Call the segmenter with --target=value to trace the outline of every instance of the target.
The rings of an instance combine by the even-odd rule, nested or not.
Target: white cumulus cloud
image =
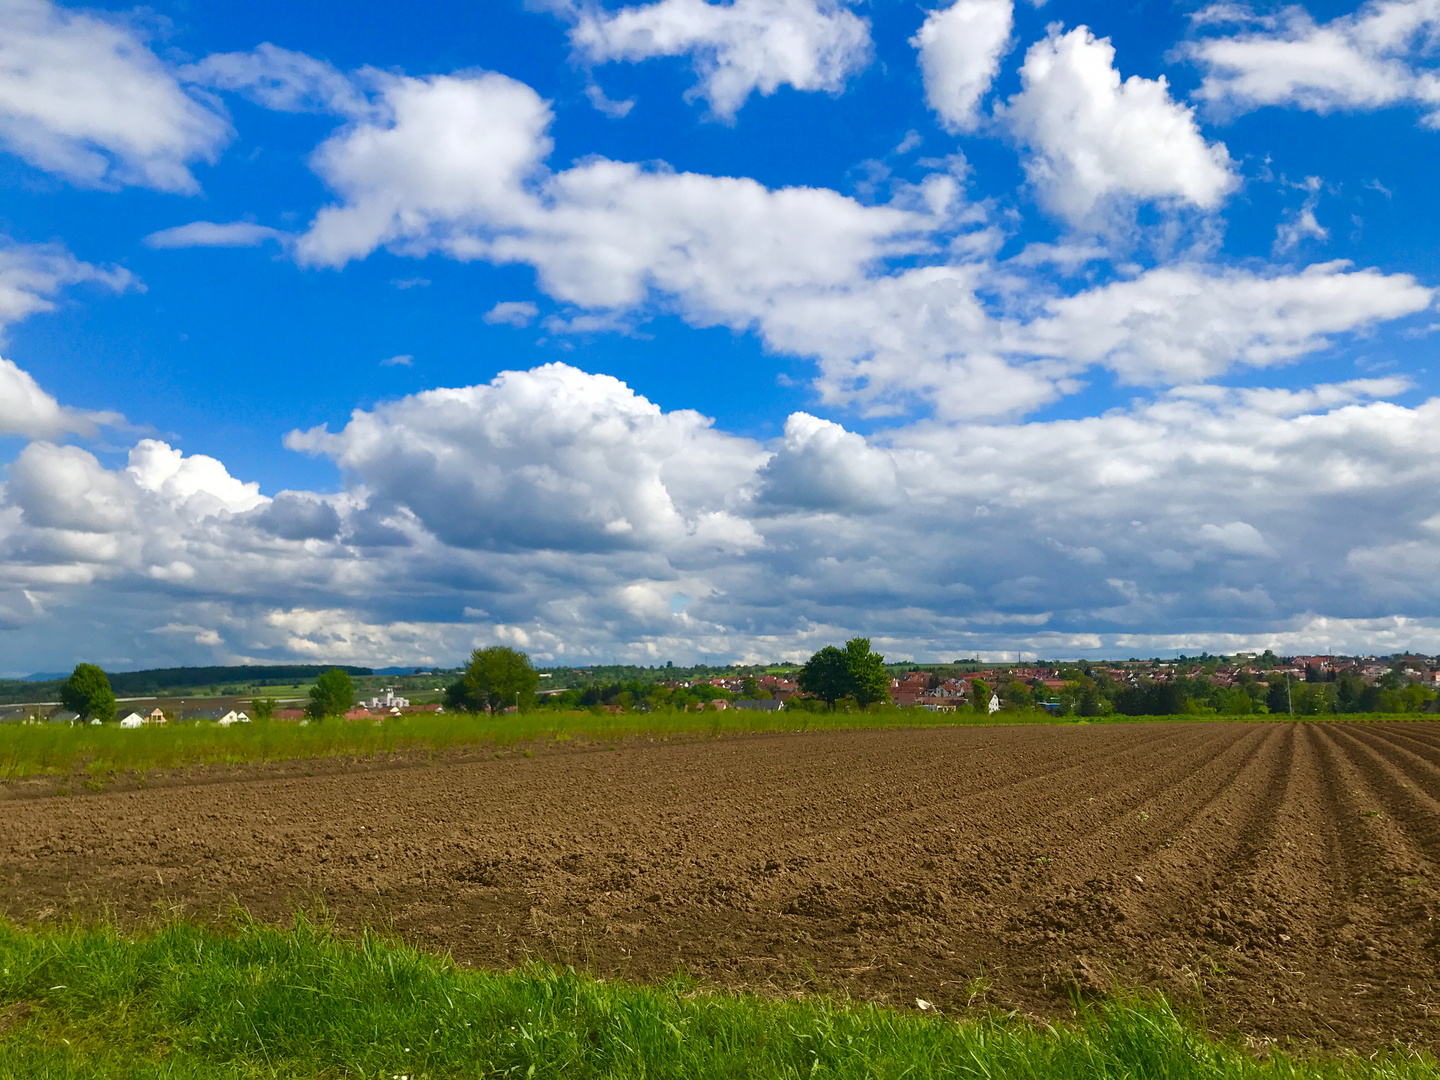
[[[124,20],[67,10],[45,0],[8,0],[0,6],[0,143],[31,164],[82,185],[108,187],[131,184],[187,194],[199,190],[189,166],[214,160],[232,134],[227,119],[185,93],[174,76]]]
[[[580,551],[711,543],[748,549],[762,542],[752,527],[729,514],[726,503],[764,457],[751,443],[714,432],[708,419],[690,410],[666,413],[612,377],[588,374],[558,363],[529,372],[505,372],[487,385],[424,392],[354,416],[338,434],[316,429],[287,436],[290,448],[326,454],[379,499],[407,510],[445,543],[459,547],[539,548]]]
[[[956,0],[951,6],[930,13],[911,43],[919,51],[927,102],[951,131],[971,131],[978,122],[980,104],[998,71],[1000,60],[1009,47],[1013,20],[1013,0]]]
[[[1166,78],[1146,79],[1136,75],[1122,81],[1110,39],[1097,39],[1086,26],[1062,34],[1057,29],[1030,48],[1021,69],[1022,91],[1011,98],[1003,113],[1016,134],[1032,151],[1025,169],[1046,203],[1070,223],[1085,223],[1104,200],[1114,197],[1191,205],[1213,211],[1238,184],[1226,146],[1205,141],[1190,109],[1172,100]]]
[[[1038,256],[997,267],[991,259],[1001,240],[986,207],[967,203],[959,176],[941,172],[900,190],[888,205],[867,205],[825,187],[768,188],[752,179],[706,175],[593,157],[558,172],[551,168],[550,107],[531,87],[504,76],[484,72],[421,78],[376,74],[374,109],[322,142],[311,162],[336,197],[289,246],[303,265],[339,267],[382,248],[401,255],[533,266],[541,291],[566,306],[546,323],[553,332],[614,330],[656,311],[676,313],[692,325],[752,332],[776,352],[814,359],[821,402],[889,416],[923,403],[945,420],[1023,414],[1080,389],[1085,369],[1102,363],[1134,381],[1163,383],[1213,377],[1239,366],[1279,362],[1324,347],[1335,334],[1357,331],[1423,308],[1430,293],[1408,276],[1322,267],[1287,277],[1206,266],[1164,267],[1044,303],[1034,297],[1056,292],[1051,282],[1016,280],[1048,263]],[[1082,74],[1086,92],[1066,93],[1051,75],[1035,74],[1005,115],[1044,119],[1031,164],[1052,177],[1088,161],[1085,181],[1064,188],[1068,209],[1083,218],[1114,197],[1212,200],[1232,182],[1223,147],[1209,147],[1160,81],[1119,80],[1110,46],[1081,30],[1041,42],[1028,60]],[[518,326],[539,315],[527,300],[496,304],[485,319]],[[1037,95],[1078,107],[1083,123],[1065,124],[1039,107]],[[1213,184],[1208,190],[1179,168],[1192,150]],[[1104,249],[1079,243],[1076,260],[1105,259]],[[1051,244],[1052,259],[1070,258]]]
[[[1440,124],[1440,72],[1434,63],[1434,45],[1440,30],[1440,5],[1433,0],[1371,0],[1354,12],[1320,23],[1299,5],[1284,8],[1276,17],[1260,20],[1262,26],[1232,35],[1202,38],[1188,46],[1185,52],[1206,71],[1198,96],[1222,113],[1243,112],[1266,106],[1296,107],[1320,113],[1342,110],[1366,111],[1404,104],[1424,110],[1429,126]],[[1200,21],[1206,26],[1223,21],[1223,11]]]
[[[569,36],[574,49],[592,62],[639,61],[662,56],[692,56],[700,82],[691,94],[705,99],[717,117],[732,119],[751,93],[772,94],[783,84],[802,91],[840,91],[848,78],[868,62],[871,47],[868,24],[838,0],[731,0],[727,4],[702,0],[659,0],[610,12],[588,3],[572,9],[575,22]]]
[[[1373,269],[1355,270],[1342,261],[1313,265],[1299,274],[1264,276],[1244,271],[1218,272],[1195,266],[1162,267],[1117,283],[1049,302],[1047,314],[1023,329],[1017,347],[1106,365],[1128,382],[1169,384],[1210,379],[1238,365],[1262,367],[1283,363],[1323,347],[1329,336],[1427,310],[1435,301],[1435,291],[1406,274],[1385,275]]]

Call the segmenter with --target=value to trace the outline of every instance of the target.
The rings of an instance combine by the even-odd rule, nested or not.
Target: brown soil
[[[1203,1007],[1211,1026],[1256,1037],[1365,1048],[1395,1041],[1440,1047],[1440,724],[1158,724],[808,733],[672,743],[645,741],[485,760],[440,758],[329,770],[260,767],[196,774],[198,782],[61,797],[30,785],[0,786],[0,912],[25,921],[107,910],[125,922],[152,918],[158,905],[219,914],[234,900],[262,918],[287,919],[295,904],[322,901],[339,926],[388,925],[424,947],[450,949],[461,962],[505,967],[534,956],[638,980],[660,979],[680,967],[710,983],[780,992],[816,988],[905,1005],[921,997],[948,1011],[994,1005],[1048,1016],[1066,1011],[1070,993],[1103,994],[1116,986],[1156,988]]]

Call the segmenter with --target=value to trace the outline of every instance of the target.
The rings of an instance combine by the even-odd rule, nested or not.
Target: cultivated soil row
[[[1062,1015],[1071,993],[1104,994],[1116,986],[1156,988],[1203,1007],[1212,1028],[1363,1049],[1395,1041],[1440,1047],[1440,724],[1191,723],[802,733],[671,743],[643,741],[483,760],[435,759],[307,776],[255,768],[152,789],[24,798],[34,787],[0,785],[0,912],[24,921],[108,910],[123,921],[147,920],[162,903],[207,916],[236,901],[260,917],[285,920],[296,903],[323,902],[340,927],[385,924],[426,947],[450,950],[461,962],[504,967],[534,956],[642,981],[663,978],[681,966],[708,983],[781,992],[818,988],[912,1007],[920,997],[950,1012],[983,1005]]]

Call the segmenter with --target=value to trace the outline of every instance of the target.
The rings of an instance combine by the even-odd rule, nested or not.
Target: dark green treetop
[[[115,719],[117,709],[116,700],[107,675],[100,667],[92,664],[80,663],[60,688],[61,701],[65,708],[78,714],[83,719],[95,718],[105,724]]]
[[[354,700],[354,687],[350,675],[336,667],[321,674],[310,691],[310,700],[305,712],[313,719],[319,720],[329,716],[344,716],[352,707]]]
[[[469,701],[493,714],[510,705],[516,705],[523,710],[533,705],[539,677],[526,654],[504,646],[493,646],[473,651],[462,681]]]

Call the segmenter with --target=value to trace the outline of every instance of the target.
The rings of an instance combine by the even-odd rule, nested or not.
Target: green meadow
[[[768,732],[1033,724],[1058,725],[1096,723],[1290,721],[1288,716],[1228,716],[1180,715],[1157,717],[1055,717],[1043,711],[1007,711],[988,716],[964,710],[937,714],[922,708],[875,707],[867,711],[841,712],[780,711],[768,713],[741,710],[625,712],[536,710],[495,716],[464,714],[416,714],[377,722],[328,720],[319,723],[257,722],[222,727],[208,722],[179,723],[134,729],[105,725],[0,724],[0,781],[47,775],[134,773],[197,766],[330,758],[368,758],[399,753],[438,752],[453,748],[500,748],[574,740],[605,744],[628,738],[711,737]],[[1420,719],[1385,713],[1302,719],[1347,721]]]
[[[704,991],[682,973],[650,989],[537,965],[503,973],[473,971],[376,935],[345,941],[301,917],[289,931],[238,919],[226,933],[177,922],[133,938],[107,926],[25,930],[0,922],[0,1078],[23,1080],[157,1080],[293,1078],[548,1078],[857,1080],[935,1077],[981,1080],[1341,1080],[1415,1080],[1440,1076],[1432,1059],[1399,1051],[1372,1056],[1294,1057],[1275,1049],[1259,1054],[1234,1040],[1217,1040],[1158,998],[1136,997],[1077,1007],[1066,1023],[1038,1024],[1009,1014],[953,1018],[820,996],[786,1000]]]
[[[492,716],[464,714],[413,714],[380,722],[331,720],[305,724],[277,721],[221,726],[206,722],[179,723],[124,730],[115,725],[0,724],[0,780],[86,771],[93,773],[136,772],[193,766],[337,757],[363,758],[389,754],[576,740],[604,743],[632,737],[711,736],[773,731],[833,730],[864,727],[911,727],[1004,722],[1055,723],[1043,712],[982,717],[973,713],[940,714],[914,708],[891,708],[865,712],[844,713],[726,711],[625,713],[541,710]]]

